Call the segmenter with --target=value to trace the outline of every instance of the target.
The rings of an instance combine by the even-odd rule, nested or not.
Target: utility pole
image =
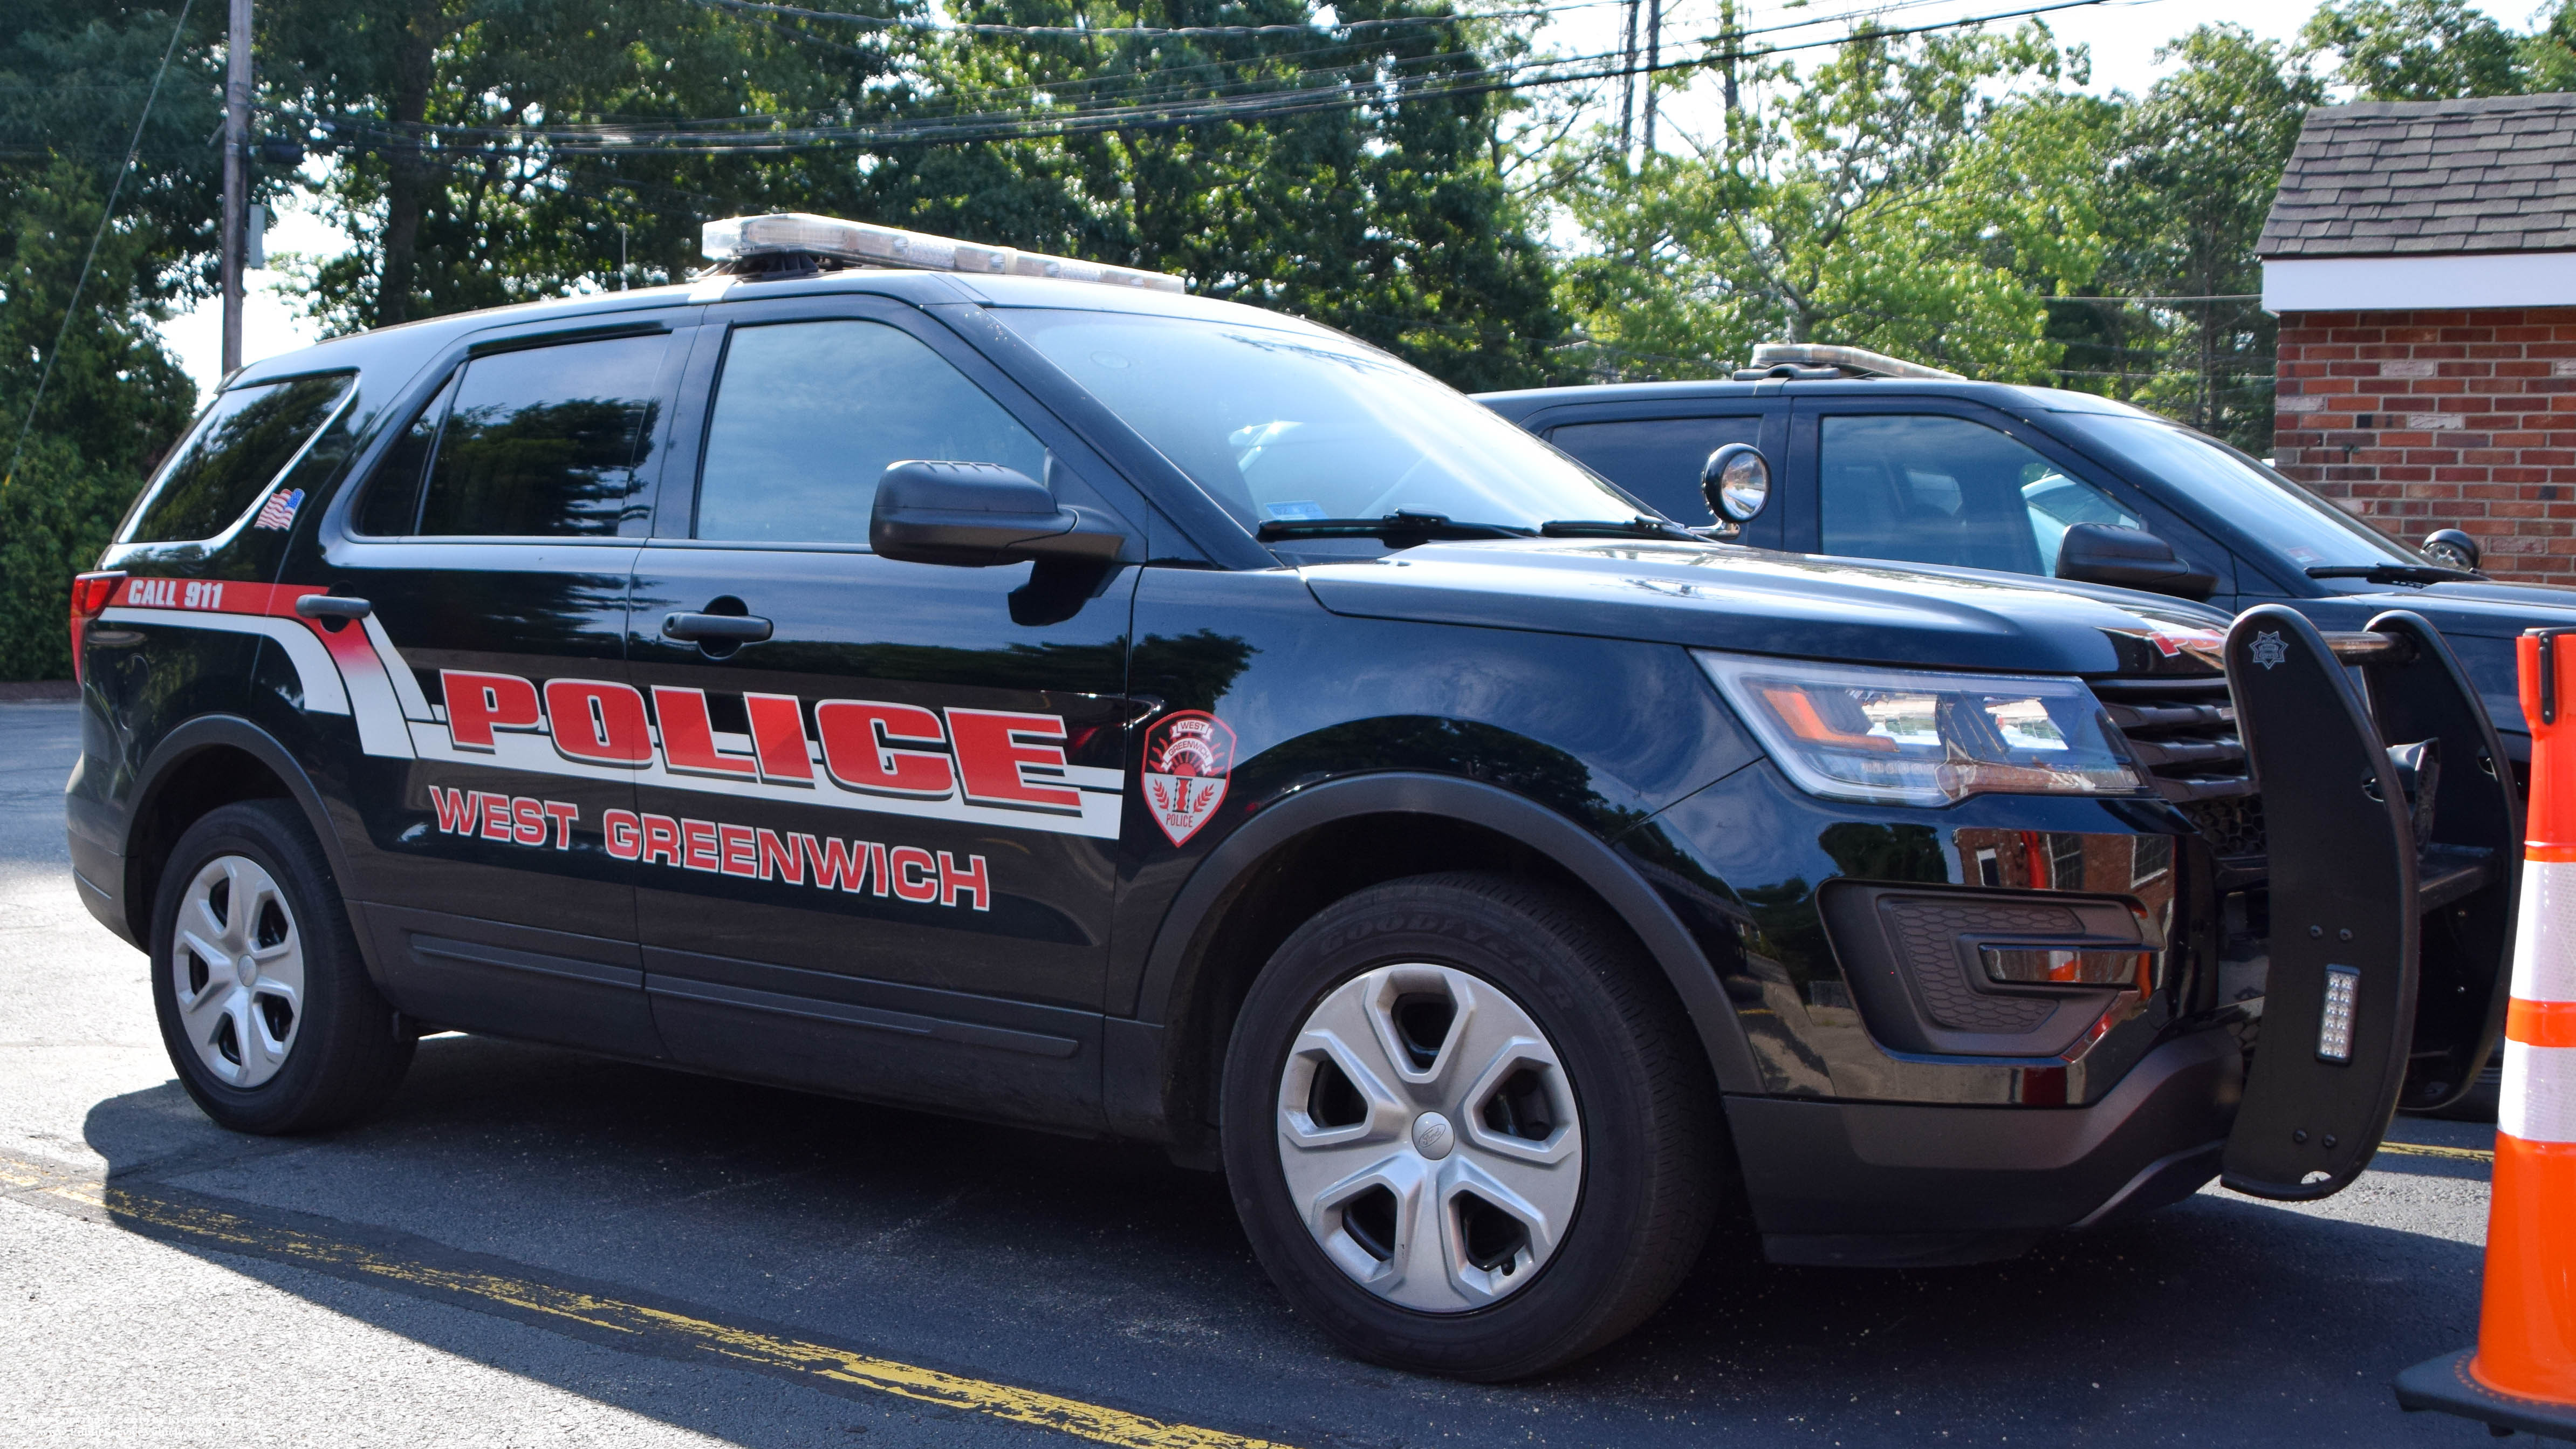
[[[242,365],[245,241],[248,201],[248,129],[252,85],[251,32],[252,0],[230,0],[224,135],[224,171],[221,226],[222,368],[227,377]]]
[[[1656,109],[1655,78],[1659,63],[1659,46],[1663,7],[1662,0],[1647,0],[1647,23],[1645,53],[1645,69],[1641,81],[1644,88],[1643,160],[1650,163],[1656,150]]]
[[[1632,128],[1635,117],[1636,64],[1638,55],[1640,0],[1625,0],[1625,24],[1621,66],[1619,148],[1623,165],[1631,158]]]
[[[1720,42],[1724,57],[1722,70],[1724,103],[1728,122],[1731,131],[1740,108],[1737,74],[1737,53],[1740,47],[1740,38],[1736,29],[1736,0],[1721,0]]]

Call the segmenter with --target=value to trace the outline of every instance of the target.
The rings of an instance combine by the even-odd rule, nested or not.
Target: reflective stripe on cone
[[[2509,1039],[2505,1046],[2498,1116],[2499,1136],[2527,1143],[2576,1144],[2576,1047],[2540,1047]],[[2560,1199],[2560,1207],[2569,1216],[2568,1235],[2576,1240],[2576,1198]]]

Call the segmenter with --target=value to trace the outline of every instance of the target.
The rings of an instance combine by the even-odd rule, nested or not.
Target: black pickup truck
[[[814,217],[715,224],[702,281],[427,320],[267,359],[230,378],[73,595],[84,748],[66,796],[77,891],[103,926],[144,950],[166,1050],[194,1101],[231,1129],[286,1134],[360,1119],[394,1092],[423,1034],[456,1029],[1167,1150],[1227,1174],[1244,1230],[1293,1305],[1357,1354],[1480,1379],[1535,1373],[1611,1342],[1661,1305],[1721,1222],[1746,1222],[1774,1260],[1855,1265],[1978,1261],[2078,1225],[2104,1231],[2212,1180],[2286,1200],[2334,1193],[2366,1166],[2395,1105],[2448,1101],[2490,1052],[2513,908],[2516,810],[2479,697],[2421,615],[2357,603],[2350,627],[2011,575],[1826,559],[1711,542],[1388,355],[1295,319],[1176,294],[1172,280]]]

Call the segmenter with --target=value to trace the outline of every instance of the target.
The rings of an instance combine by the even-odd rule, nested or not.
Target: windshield
[[[2301,570],[2323,566],[2422,565],[2425,561],[2330,502],[2216,442],[2176,426],[2149,419],[2115,415],[2064,413],[2054,415],[2064,426],[2138,472],[2172,485],[2208,516],[2228,522],[2271,545]]]
[[[1251,528],[1269,522],[1380,518],[1400,510],[1529,529],[1554,520],[1626,520],[1642,510],[1570,459],[1429,376],[1361,344],[1314,334],[1203,320],[1062,310],[1001,309],[1000,317]]]

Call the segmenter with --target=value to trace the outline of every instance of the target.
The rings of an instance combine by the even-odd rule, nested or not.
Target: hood
[[[1800,658],[2003,672],[2078,674],[2215,673],[2228,616],[2220,611],[2160,596],[1968,570],[1895,567],[1729,546],[1619,541],[1514,540],[1423,545],[1369,560],[1306,566],[1300,572],[1324,608],[1343,615],[1578,634]]]
[[[2416,587],[2381,586],[2304,601],[2298,606],[2313,617],[2335,616],[2333,627],[2359,628],[2366,619],[2389,609],[2404,609],[2421,614],[2447,635],[2511,637],[2528,628],[2576,626],[2576,588],[2552,585],[2499,582],[2459,582]],[[2354,622],[2342,622],[2346,612]]]

